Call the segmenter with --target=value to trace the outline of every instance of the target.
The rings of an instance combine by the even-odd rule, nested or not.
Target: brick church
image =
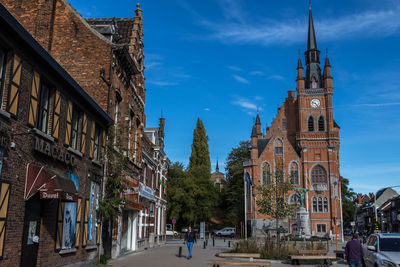
[[[340,143],[339,132],[340,128],[333,118],[333,107],[332,103],[333,89],[330,63],[327,53],[324,62],[323,71],[321,71],[320,52],[317,47],[316,35],[314,29],[312,13],[310,7],[309,14],[307,49],[305,53],[305,75],[302,61],[299,55],[297,67],[297,85],[296,92],[288,90],[288,95],[284,102],[278,109],[278,113],[269,126],[263,131],[261,122],[258,113],[252,130],[250,159],[244,163],[244,171],[248,173],[254,185],[260,185],[273,182],[276,175],[282,172],[285,180],[291,177],[296,187],[309,189],[305,196],[305,207],[309,215],[308,224],[308,229],[302,229],[303,233],[307,232],[311,235],[323,236],[336,234],[335,229],[337,228],[338,238],[342,239],[342,203],[340,191],[339,149]],[[261,235],[275,228],[275,223],[271,217],[260,214],[255,202],[259,194],[250,183],[246,183],[246,214],[249,235]],[[282,220],[281,225],[289,234],[294,235],[299,234],[297,225],[296,216]],[[286,200],[292,203],[299,203],[299,195],[295,192],[291,192]]]

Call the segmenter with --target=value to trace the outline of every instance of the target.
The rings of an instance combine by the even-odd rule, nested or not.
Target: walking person
[[[185,236],[185,240],[187,244],[188,250],[189,255],[188,255],[187,259],[193,258],[192,257],[192,248],[195,241],[197,243],[196,235],[195,234],[192,230],[192,227],[190,226],[189,225],[188,230]]]
[[[350,267],[361,267],[362,263],[363,256],[363,249],[361,244],[358,239],[358,235],[359,234],[355,233],[352,236],[352,240],[347,242],[345,249],[346,258],[348,263]]]

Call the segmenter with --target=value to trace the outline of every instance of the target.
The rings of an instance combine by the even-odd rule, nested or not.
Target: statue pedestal
[[[305,208],[301,207],[299,211],[297,213],[297,218],[296,216],[297,222],[297,228],[296,237],[304,237],[308,238],[311,237],[309,214],[309,213]]]

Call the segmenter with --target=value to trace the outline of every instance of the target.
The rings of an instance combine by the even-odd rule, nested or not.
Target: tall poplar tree
[[[191,155],[189,161],[188,175],[187,179],[193,179],[196,186],[193,190],[193,192],[187,192],[194,196],[196,211],[196,223],[203,221],[209,221],[213,209],[216,205],[217,200],[216,191],[211,181],[211,171],[208,141],[205,128],[202,121],[198,118],[196,126],[193,133],[193,138]]]

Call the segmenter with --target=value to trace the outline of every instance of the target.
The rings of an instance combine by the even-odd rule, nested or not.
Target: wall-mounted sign
[[[55,160],[63,162],[68,165],[75,166],[77,165],[76,159],[74,155],[69,152],[65,149],[61,148],[58,148],[51,143],[40,138],[36,136],[34,138],[34,144],[33,149],[46,155],[51,157]]]
[[[155,201],[154,192],[155,191],[151,188],[147,186],[146,186],[142,183],[140,183],[139,192],[139,196],[142,197],[143,197],[152,201]]]

